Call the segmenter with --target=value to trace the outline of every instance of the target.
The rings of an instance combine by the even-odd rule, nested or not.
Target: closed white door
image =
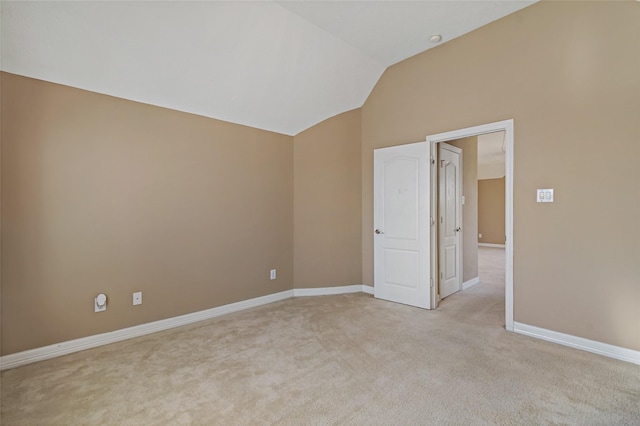
[[[439,157],[439,168],[438,172],[439,184],[439,225],[438,229],[439,239],[439,294],[442,299],[460,290],[462,283],[462,179],[462,149],[441,142],[438,147]]]
[[[370,230],[374,233],[374,296],[378,298],[423,308],[431,309],[430,262],[430,163],[429,143],[421,142],[374,150],[374,229]]]

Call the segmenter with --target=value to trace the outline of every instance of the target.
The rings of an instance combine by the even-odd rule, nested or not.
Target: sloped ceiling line
[[[433,27],[448,40],[533,3],[516,1],[457,2],[420,1],[366,1],[286,1],[185,2],[175,1],[118,2],[43,2],[1,1],[1,67],[4,71],[132,100],[192,113],[290,135],[294,135],[329,117],[362,106],[386,67],[431,47],[425,40]]]

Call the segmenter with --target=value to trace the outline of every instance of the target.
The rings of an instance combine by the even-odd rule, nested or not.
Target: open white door
[[[439,171],[439,201],[438,206],[439,226],[439,294],[441,299],[461,290],[463,281],[462,276],[462,175],[462,149],[445,143],[438,143]]]
[[[374,231],[374,296],[378,298],[423,308],[431,309],[430,206],[430,145],[426,142],[422,142],[374,150]]]

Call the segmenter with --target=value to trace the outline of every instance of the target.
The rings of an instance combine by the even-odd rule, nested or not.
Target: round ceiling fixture
[[[432,35],[429,40],[430,40],[431,43],[437,44],[437,43],[441,42],[442,38],[442,36],[438,34],[434,35]]]

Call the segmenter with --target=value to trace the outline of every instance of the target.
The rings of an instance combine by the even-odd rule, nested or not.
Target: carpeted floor
[[[640,425],[640,366],[634,365],[504,331],[504,293],[501,267],[503,249],[480,249],[481,283],[442,301],[439,310],[427,311],[375,299],[365,294],[296,298],[215,319],[2,372],[1,425],[166,425],[333,424],[536,425],[559,424],[582,425]]]

